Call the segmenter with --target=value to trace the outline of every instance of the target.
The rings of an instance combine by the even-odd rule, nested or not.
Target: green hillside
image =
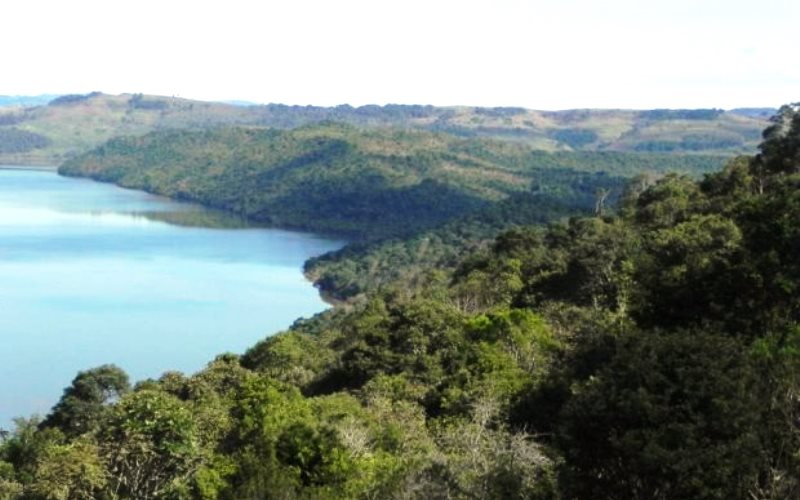
[[[563,152],[555,156],[535,151],[524,145],[488,140],[467,140],[444,134],[409,130],[383,129],[362,130],[348,125],[326,123],[285,131],[271,129],[231,127],[199,131],[169,131],[114,139],[96,149],[65,162],[60,169],[61,174],[88,177],[221,208],[271,225],[343,234],[352,238],[375,238],[410,234],[482,209],[515,193],[530,192],[564,198],[575,190],[574,181],[588,176],[580,172],[622,177],[643,171],[679,170],[696,173],[718,169],[725,160],[721,157],[608,153],[586,153],[576,159]]]
[[[578,214],[593,213],[599,193],[607,193],[609,206],[621,195],[626,179],[639,175],[654,177],[672,170],[695,176],[720,169],[726,158],[718,156],[609,152],[541,152],[523,144],[485,139],[466,139],[440,133],[382,128],[364,130],[343,124],[325,123],[287,131],[256,128],[220,128],[197,132],[181,131],[154,132],[144,136],[115,139],[90,152],[63,163],[61,174],[83,176],[213,206],[271,225],[334,233],[352,240],[365,240],[307,262],[306,272],[327,298],[350,301],[389,282],[403,281],[413,284],[425,279],[428,268],[450,269],[464,253],[488,244],[500,231],[515,226],[544,223]]]
[[[113,96],[97,93],[79,96],[60,96],[46,105],[37,107],[0,109],[0,130],[18,130],[44,137],[48,142],[45,147],[31,148],[11,154],[0,154],[0,163],[17,164],[42,164],[57,165],[66,159],[91,149],[119,135],[142,135],[154,130],[166,128],[201,128],[228,123],[250,123],[256,119],[240,112],[233,106],[169,98],[134,95]]]
[[[545,151],[604,151],[723,154],[753,153],[760,138],[760,132],[766,125],[765,110],[736,110],[729,112],[718,110],[592,110],[540,111],[516,108],[437,107],[420,105],[352,106],[344,105],[334,107],[292,106],[277,104],[246,106],[189,100],[175,97],[147,96],[136,94],[111,95],[93,93],[85,95],[68,95],[55,98],[48,105],[0,107],[0,131],[6,131],[0,138],[0,163],[59,165],[63,161],[100,145],[113,137],[145,134],[152,131],[170,129],[197,129],[234,125],[259,126],[286,129],[327,121],[337,121],[361,127],[417,129],[444,132],[467,138],[486,137],[521,143]],[[19,132],[41,136],[36,144],[13,142]]]

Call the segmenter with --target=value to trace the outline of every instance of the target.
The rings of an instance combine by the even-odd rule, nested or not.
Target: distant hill
[[[433,226],[471,212],[516,193],[529,192],[566,198],[579,189],[593,199],[595,187],[614,187],[617,194],[621,191],[621,178],[647,171],[682,171],[694,174],[719,169],[726,159],[718,156],[649,154],[645,155],[620,152],[540,152],[527,145],[489,139],[464,139],[447,134],[416,130],[386,129],[363,129],[331,121],[286,131],[249,127],[223,127],[202,131],[156,131],[140,137],[120,137],[62,164],[61,174],[84,176],[177,198],[196,201],[279,226],[342,233],[356,238],[395,236]],[[602,179],[618,179],[607,186]],[[591,179],[600,175],[600,184]]]
[[[126,94],[115,96],[95,92],[91,94],[60,96],[35,107],[0,107],[0,140],[0,163],[41,164],[56,164],[98,146],[113,137],[129,135],[140,136],[155,130],[174,129],[194,130],[233,125],[287,129],[325,121],[337,121],[361,127],[387,127],[445,132],[462,137],[485,137],[521,143],[545,151],[594,151],[647,152],[733,155],[753,152],[760,139],[761,130],[765,127],[768,110],[738,110],[731,112],[713,109],[687,110],[596,110],[538,111],[521,108],[439,107],[423,105],[350,106],[322,107],[273,104],[248,106],[236,104],[193,101],[180,98]]]
[[[772,116],[775,115],[778,110],[776,108],[762,107],[755,108],[738,108],[730,110],[729,112],[738,115],[762,119],[768,119]]]

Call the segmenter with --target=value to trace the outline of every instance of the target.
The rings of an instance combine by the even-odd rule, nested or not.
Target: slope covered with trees
[[[80,373],[44,421],[24,420],[0,444],[0,492],[7,498],[419,498],[787,499],[800,496],[800,405],[800,293],[800,113],[797,106],[786,106],[772,119],[757,156],[737,158],[700,181],[672,173],[654,181],[640,177],[627,185],[616,215],[602,213],[544,227],[516,227],[498,236],[492,245],[460,259],[449,276],[431,268],[415,287],[387,284],[350,308],[335,308],[258,344],[241,356],[222,355],[192,377],[172,372],[130,388],[124,373],[108,365]]]
[[[609,170],[618,175],[630,174],[636,166],[637,155],[611,154],[596,155],[589,160],[547,156],[523,146],[488,140],[466,140],[443,134],[396,130],[364,130],[332,122],[285,131],[255,128],[223,128],[197,132],[181,131],[159,132],[140,137],[117,138],[60,166],[60,174],[84,176],[225,209],[255,220],[280,226],[342,233],[357,239],[404,235],[486,208],[489,203],[501,200],[513,193],[533,192],[563,199],[574,197],[576,190],[594,189],[594,176],[577,168],[602,176]],[[642,169],[663,170],[671,168],[692,172],[710,171],[721,166],[722,158],[711,157],[654,156],[643,159]],[[574,168],[560,166],[567,163]]]
[[[356,237],[370,237],[408,232],[410,225],[429,226],[482,207],[488,202],[526,188],[531,179],[526,172],[459,152],[459,142],[447,136],[409,132],[362,132],[344,125],[324,124],[288,131],[236,128],[217,129],[201,132],[176,131],[151,134],[140,138],[122,138],[113,140],[92,152],[65,163],[60,169],[61,174],[87,176],[178,198],[191,200],[231,211],[255,220],[280,226],[336,232]]]
[[[6,148],[0,136],[0,163],[56,165],[118,136],[142,135],[159,130],[199,130],[223,126],[253,126],[289,129],[330,121],[335,121],[368,128],[397,128],[448,133],[466,138],[490,138],[524,144],[545,151],[572,151],[663,152],[667,154],[706,154],[726,156],[754,152],[770,110],[758,109],[725,111],[713,109],[685,110],[588,110],[540,111],[521,108],[437,107],[426,105],[369,105],[358,107],[343,105],[333,107],[297,106],[278,104],[239,106],[225,103],[197,101],[179,98],[136,94],[109,95],[94,91],[90,94],[58,96],[48,103],[37,100],[20,100],[16,106],[4,107],[0,96],[0,130],[7,126],[16,126],[22,130],[44,136],[48,142],[25,152],[3,152]]]
[[[117,139],[61,165],[61,174],[80,175],[218,207],[272,225],[335,233],[361,242],[307,263],[306,272],[328,297],[347,300],[394,280],[418,281],[425,268],[451,268],[465,252],[488,243],[503,229],[517,225],[542,223],[578,213],[591,213],[600,196],[616,199],[622,191],[624,179],[642,171],[657,175],[665,170],[683,171],[694,175],[719,169],[724,159],[717,157],[602,152],[545,153],[522,145],[489,140],[461,139],[447,134],[396,130],[365,130],[341,124],[327,123],[286,131],[252,128],[224,128],[200,132],[174,131]]]

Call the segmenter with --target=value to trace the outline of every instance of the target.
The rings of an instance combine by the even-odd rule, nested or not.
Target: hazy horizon
[[[449,108],[477,108],[484,107],[489,108],[496,107],[521,108],[532,111],[555,112],[584,110],[605,111],[636,111],[660,109],[721,109],[725,111],[742,110],[776,109],[781,106],[767,106],[745,105],[728,108],[698,107],[699,108],[657,107],[625,108],[613,108],[591,107],[550,109],[536,108],[531,108],[524,106],[485,106],[469,104],[440,105],[423,102],[407,103],[390,102],[382,103],[368,103],[356,105],[346,102],[328,105],[302,104],[283,102],[264,102],[250,101],[236,98],[208,100],[179,95],[146,94],[156,97],[167,98],[174,98],[206,102],[246,106],[250,105],[259,106],[272,105],[328,107],[349,106],[355,108],[367,106],[389,106],[393,105],[412,106],[416,105]],[[36,99],[46,97],[55,98],[66,95],[87,95],[94,92],[114,96],[139,94],[141,92],[133,92],[127,91],[116,93],[105,92],[101,90],[90,91],[64,94],[49,92],[37,94],[8,94],[0,93],[0,98],[19,99]],[[790,102],[780,104],[790,104]]]
[[[137,92],[210,101],[234,100],[301,105],[429,104],[439,106],[524,107],[530,109],[618,109],[775,107],[798,100],[800,67],[792,64],[795,20],[800,18],[800,4],[787,0],[744,1],[614,0],[600,3],[583,0],[541,1],[499,0],[490,4],[478,1],[401,2],[369,2],[346,0],[334,3],[311,0],[275,3],[232,0],[224,4],[176,2],[79,0],[67,3],[48,0],[11,3],[4,11],[5,26],[0,35],[0,43],[15,49],[4,54],[4,74],[0,94],[80,94],[99,89],[111,94]]]

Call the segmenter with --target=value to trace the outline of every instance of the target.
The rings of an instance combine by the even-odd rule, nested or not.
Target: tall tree
[[[69,435],[79,435],[95,429],[99,424],[101,418],[107,410],[109,404],[117,400],[130,390],[128,375],[121,369],[113,365],[103,365],[99,367],[78,373],[70,386],[65,389],[62,397],[42,424],[43,427],[56,427]]]

